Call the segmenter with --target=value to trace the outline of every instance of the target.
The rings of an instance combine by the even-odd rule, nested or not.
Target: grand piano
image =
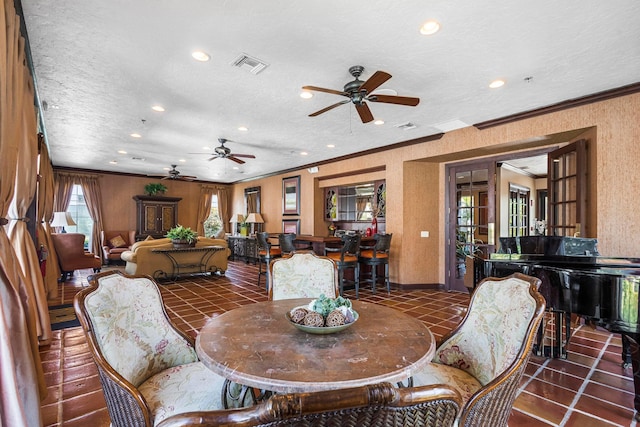
[[[640,419],[640,323],[639,315],[640,258],[603,257],[599,254],[596,239],[555,236],[524,236],[511,238],[500,238],[500,250],[488,259],[477,259],[474,263],[474,284],[486,277],[504,277],[515,272],[521,272],[541,279],[540,291],[546,299],[547,308],[554,320],[552,345],[545,346],[544,332],[541,327],[540,338],[534,349],[539,355],[566,358],[566,347],[571,335],[571,313],[583,317],[585,321],[622,335],[622,362],[625,366],[632,365],[634,379],[636,419]]]

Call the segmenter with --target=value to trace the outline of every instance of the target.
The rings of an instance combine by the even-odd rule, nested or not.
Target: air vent
[[[231,65],[240,68],[248,70],[251,74],[257,74],[264,70],[269,65],[266,63],[256,58],[243,53],[234,60]]]
[[[407,122],[405,123],[394,125],[394,127],[404,130],[408,130],[413,129],[417,127],[416,125],[410,122]]]

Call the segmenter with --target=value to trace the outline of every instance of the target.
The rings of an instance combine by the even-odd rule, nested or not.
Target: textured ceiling
[[[22,0],[40,100],[46,103],[44,124],[54,166],[161,175],[173,163],[184,174],[208,181],[234,182],[373,148],[389,145],[615,88],[640,81],[640,1],[563,0],[513,1],[480,0],[460,2],[445,0],[379,1],[302,1],[286,0],[186,1]],[[319,92],[310,100],[298,97],[302,86],[310,85],[339,90],[352,79],[347,70],[354,65],[364,65],[363,81],[380,69],[394,76],[380,88],[422,100],[417,107],[369,103],[374,118],[385,120],[385,125],[363,124],[350,102],[312,119],[308,114],[347,98]],[[212,152],[219,138],[228,138],[231,152],[256,155],[241,166],[227,159],[208,160]],[[257,75],[230,65],[242,52],[261,59],[269,66]],[[427,19],[437,19],[442,25],[440,32],[427,38],[417,31]],[[211,61],[200,63],[190,57],[196,48],[211,54]],[[488,84],[499,77],[507,82],[499,89],[488,89]],[[416,126],[408,131],[395,127],[408,121]],[[159,114],[149,108],[158,103],[167,110]],[[135,131],[143,136],[137,140],[128,136]]]

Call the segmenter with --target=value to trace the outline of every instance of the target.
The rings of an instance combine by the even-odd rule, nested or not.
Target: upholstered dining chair
[[[269,290],[269,299],[274,300],[298,298],[318,298],[322,294],[330,298],[335,298],[339,295],[338,284],[338,276],[336,264],[332,259],[322,256],[318,256],[311,252],[295,253],[289,257],[275,258],[270,265]]]
[[[180,414],[165,420],[157,427],[215,426],[267,427],[329,427],[333,426],[348,427],[411,427],[415,426],[428,427],[447,427],[453,425],[460,407],[460,397],[457,391],[444,385],[408,388],[396,388],[390,382],[336,390],[302,393],[278,394],[255,406],[240,409]]]
[[[389,256],[392,233],[387,234],[374,234],[375,244],[371,245],[360,245],[359,263],[369,268],[367,272],[368,279],[360,280],[372,284],[372,293],[375,294],[377,281],[378,280],[377,273],[378,266],[384,266],[384,280],[388,294],[390,291],[389,268]],[[356,286],[356,292],[359,290]]]
[[[270,237],[268,232],[261,232],[256,234],[258,250],[259,265],[258,282],[258,286],[260,286],[260,279],[263,274],[265,275],[265,288],[268,293],[269,279],[269,266],[272,259],[280,257],[282,253],[280,247],[271,243],[269,239]],[[265,272],[262,271],[262,265],[265,264]]]
[[[355,285],[356,293],[356,298],[359,298],[358,292],[359,288],[359,260],[358,258],[360,251],[361,234],[357,233],[352,235],[343,235],[341,239],[343,244],[339,248],[325,247],[325,255],[335,261],[338,269],[338,280],[340,288],[339,292],[342,296],[343,294],[345,280],[344,275],[344,270],[351,268],[354,272],[354,277],[353,284]]]
[[[221,392],[224,379],[211,371],[199,361],[194,348],[193,339],[178,329],[167,316],[158,287],[149,277],[131,276],[113,270],[89,277],[90,285],[74,297],[74,308],[83,329],[90,351],[97,366],[112,426],[154,426],[167,417],[183,412],[222,409]]]
[[[414,386],[445,383],[457,389],[464,399],[458,426],[506,426],[518,388],[532,350],[532,345],[545,310],[545,300],[538,291],[541,281],[536,278],[516,273],[505,278],[486,278],[478,286],[472,295],[466,316],[458,326],[443,338],[436,351],[433,362],[413,377]]]

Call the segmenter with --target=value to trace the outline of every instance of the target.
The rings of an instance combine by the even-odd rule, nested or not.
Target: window
[[[524,187],[513,184],[510,184],[509,203],[509,236],[512,237],[529,235],[529,204],[530,192],[529,188]]]
[[[70,203],[66,211],[70,213],[76,225],[74,226],[67,226],[66,229],[69,232],[75,232],[85,234],[85,248],[88,248],[89,240],[92,235],[93,225],[93,221],[87,208],[81,185],[74,185],[73,188]]]
[[[217,195],[212,195],[211,209],[209,217],[205,220],[204,225],[204,229],[205,237],[213,237],[219,232],[222,227],[222,222],[219,216]]]

